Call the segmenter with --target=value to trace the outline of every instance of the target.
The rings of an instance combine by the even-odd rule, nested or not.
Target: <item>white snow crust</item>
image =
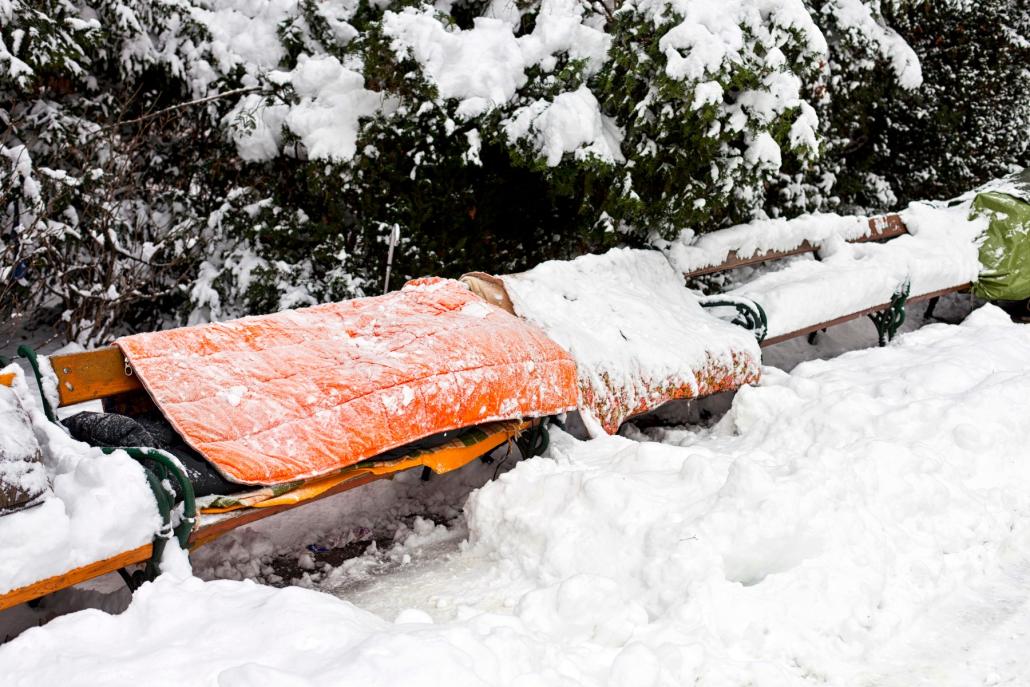
[[[282,104],[267,104],[262,97],[255,94],[246,95],[226,117],[226,122],[235,124],[230,130],[242,158],[246,160],[263,160],[275,157],[281,145],[282,133],[284,126],[299,138],[309,156],[313,158],[336,160],[350,160],[355,153],[360,118],[371,116],[383,108],[385,101],[382,95],[364,88],[364,78],[359,72],[342,65],[336,57],[300,55],[296,69],[287,72],[273,71],[268,78],[275,83],[292,85],[300,101],[290,106]]]
[[[30,392],[20,368],[12,364],[3,372],[17,372],[13,388],[0,386],[0,441],[5,443],[37,441],[43,451],[46,478],[52,486],[53,493],[40,505],[0,517],[0,594],[8,591],[132,549],[150,542],[160,526],[160,516],[141,467],[126,454],[119,452],[109,455],[72,439],[45,418],[37,397]],[[30,427],[9,422],[15,402],[25,409],[31,422]]]
[[[441,22],[432,7],[408,8],[401,12],[386,11],[383,22],[385,34],[392,38],[393,50],[417,60],[442,97],[460,101],[458,115],[465,118],[473,117],[508,102],[527,81],[526,69],[538,64],[546,71],[552,70],[557,62],[556,53],[567,52],[570,58],[588,61],[588,75],[596,72],[605,59],[611,38],[602,31],[582,23],[583,8],[573,0],[542,0],[533,33],[519,37],[514,36],[512,18],[477,17],[471,29],[461,30]]]
[[[617,396],[630,407],[654,394],[655,389],[670,385],[696,387],[696,374],[714,360],[732,370],[734,351],[757,362],[761,358],[753,336],[740,328],[721,321],[704,311],[662,254],[655,250],[614,249],[602,255],[585,255],[570,261],[548,261],[526,272],[502,277],[517,314],[545,331],[550,338],[572,354],[576,361],[581,390],[588,386],[601,398]],[[591,432],[600,431],[600,418],[591,415],[592,408],[580,405]]]
[[[655,245],[665,253],[674,267],[684,274],[720,264],[727,259],[730,252],[735,252],[738,257],[744,259],[769,251],[785,251],[797,248],[805,241],[817,245],[838,237],[848,241],[869,235],[868,218],[857,216],[843,216],[833,213],[818,213],[805,215],[789,220],[782,218],[759,220],[696,236],[692,230],[683,231],[674,241],[655,240]]]
[[[136,684],[142,675],[159,684],[258,685],[614,685],[987,684],[1026,679],[1026,666],[982,645],[985,607],[1001,582],[1027,575],[1030,556],[1030,464],[1024,457],[1030,434],[1023,403],[1030,390],[1030,330],[987,305],[958,326],[937,324],[903,336],[889,346],[801,364],[790,374],[767,368],[760,386],[741,389],[728,415],[711,430],[665,429],[580,442],[556,430],[549,455],[525,462],[472,495],[466,507],[470,543],[434,568],[410,571],[407,609],[386,619],[324,594],[297,588],[275,589],[248,582],[203,582],[178,570],[139,590],[127,611],[117,616],[91,610],[59,618],[0,647],[0,682],[6,685]],[[998,628],[1016,630],[1028,606],[1025,584],[1004,587],[1010,606]],[[415,523],[424,538],[435,538],[437,527]],[[447,594],[457,601],[443,609],[432,601]],[[924,637],[951,636],[936,646]],[[398,594],[398,587],[386,585],[380,594]]]
[[[895,291],[908,281],[911,297],[976,281],[980,269],[977,240],[986,228],[986,219],[968,220],[969,206],[964,204],[949,208],[915,203],[901,213],[910,233],[882,243],[848,244],[843,239],[856,229],[853,222],[827,222],[828,231],[839,230],[821,240],[820,260],[808,258],[791,261],[781,269],[766,273],[729,291],[724,295],[752,300],[762,306],[768,318],[768,338],[784,334],[890,302]],[[806,218],[797,234],[816,232],[807,230],[814,218]]]
[[[0,385],[0,426],[3,430],[0,434],[0,485],[6,485],[28,495],[49,493],[49,486],[46,473],[42,465],[35,460],[40,451],[38,442],[28,422],[28,418],[14,390],[4,385]]]

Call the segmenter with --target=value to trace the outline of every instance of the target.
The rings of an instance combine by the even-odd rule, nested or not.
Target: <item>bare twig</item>
[[[99,130],[104,130],[129,125],[135,124],[186,108],[207,103],[224,98],[260,91],[260,87],[246,87],[215,94],[183,103],[179,103],[163,109],[148,113],[139,117],[127,120],[122,120],[114,122],[103,127]]]

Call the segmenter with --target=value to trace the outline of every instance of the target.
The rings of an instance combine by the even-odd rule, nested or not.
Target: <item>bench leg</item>
[[[890,304],[885,310],[868,315],[876,327],[878,335],[878,343],[881,348],[892,340],[906,319],[905,305],[909,292],[909,284],[906,282],[899,287],[892,296]]]
[[[815,345],[818,340],[818,335],[823,334],[828,330],[825,328],[810,332],[807,337],[807,341],[809,345]]]
[[[924,315],[924,319],[928,320],[934,317],[934,311],[939,301],[940,297],[939,296],[929,299],[928,305],[925,311]]]

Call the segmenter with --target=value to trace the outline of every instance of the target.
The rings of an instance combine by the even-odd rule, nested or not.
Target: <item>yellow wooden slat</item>
[[[99,399],[142,389],[142,385],[134,375],[125,375],[125,360],[121,350],[114,346],[94,350],[51,356],[49,360],[57,376],[61,407],[92,400]]]
[[[10,591],[0,596],[0,610],[3,610],[112,572],[129,565],[143,562],[151,558],[152,544],[147,544],[137,548],[100,561],[94,562],[61,574]]]

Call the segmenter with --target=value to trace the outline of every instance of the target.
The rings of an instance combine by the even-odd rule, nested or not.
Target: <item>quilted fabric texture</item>
[[[188,442],[228,478],[240,483],[270,485],[322,475],[438,432],[500,420],[552,415],[576,408],[576,368],[572,358],[541,331],[475,296],[460,282],[433,278],[409,282],[400,292],[231,321],[123,337],[116,342],[162,412]]]

